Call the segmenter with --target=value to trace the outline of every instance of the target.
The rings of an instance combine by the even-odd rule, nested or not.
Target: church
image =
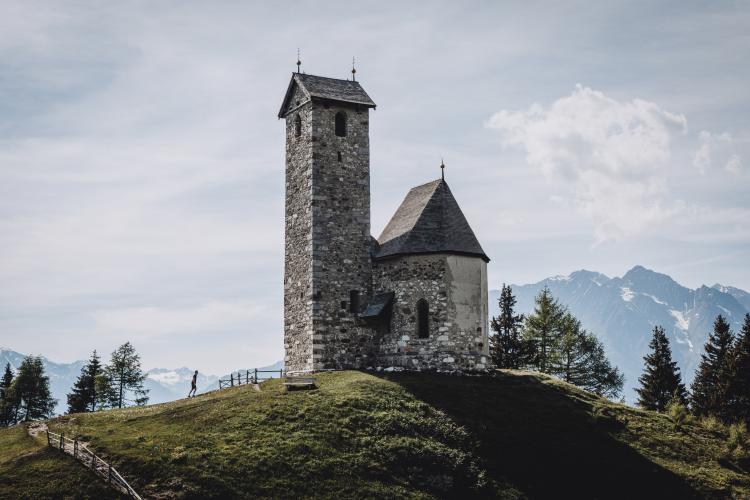
[[[336,79],[299,73],[293,73],[278,115],[286,124],[284,322],[285,369],[290,372],[308,372],[332,369],[400,367],[407,370],[483,371],[489,367],[487,257],[442,175],[437,179],[411,189],[377,240],[371,236],[370,207],[370,167],[369,114],[376,106],[352,73],[352,79]]]

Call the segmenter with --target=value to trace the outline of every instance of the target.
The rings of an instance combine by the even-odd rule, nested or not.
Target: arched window
[[[297,114],[295,118],[294,126],[295,128],[295,134],[296,138],[301,136],[301,128],[302,124],[301,122],[301,118],[299,114]]]
[[[421,299],[417,301],[416,307],[417,317],[416,331],[418,338],[429,338],[429,305],[425,299]]]
[[[338,112],[335,116],[335,132],[336,136],[343,137],[347,136],[346,125],[346,115],[342,112]]]

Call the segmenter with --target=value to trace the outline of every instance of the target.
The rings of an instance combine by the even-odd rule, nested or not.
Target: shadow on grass
[[[621,422],[604,414],[596,418],[592,415],[590,403],[583,398],[543,383],[536,376],[499,373],[496,377],[478,377],[474,378],[433,375],[427,378],[419,374],[402,372],[379,375],[385,379],[397,383],[419,399],[443,411],[475,436],[488,473],[496,482],[508,482],[532,498],[703,498],[701,494],[693,489],[679,476],[653,462],[611,435],[624,427]]]

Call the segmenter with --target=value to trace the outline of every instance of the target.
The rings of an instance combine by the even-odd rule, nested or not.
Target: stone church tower
[[[284,317],[285,366],[290,372],[380,366],[401,366],[414,368],[484,370],[488,358],[486,257],[443,179],[413,189],[377,241],[370,234],[369,110],[376,106],[358,82],[294,73],[278,115],[286,121],[286,164]]]

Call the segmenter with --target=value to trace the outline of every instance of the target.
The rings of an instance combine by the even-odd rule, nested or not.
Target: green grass
[[[458,377],[438,374],[394,373],[380,376],[352,371],[317,375],[318,389],[286,392],[277,379],[263,383],[261,393],[245,386],[151,407],[61,417],[49,423],[53,430],[90,441],[92,449],[116,466],[138,491],[147,496],[190,498],[264,497],[303,498],[469,498],[473,497],[590,498],[642,498],[745,497],[750,495],[750,478],[746,464],[726,457],[726,430],[687,423],[678,431],[668,417],[615,404],[545,376],[520,372],[499,372],[495,377]],[[74,495],[78,486],[71,481],[67,490],[62,484],[58,490]],[[26,481],[32,483],[37,470],[29,466]],[[22,483],[11,483],[17,493],[24,491]]]
[[[28,436],[24,426],[20,425],[0,431],[0,498],[17,499],[61,498],[120,498],[92,473],[79,465],[72,459],[55,450],[50,449],[40,440],[36,440]]]

